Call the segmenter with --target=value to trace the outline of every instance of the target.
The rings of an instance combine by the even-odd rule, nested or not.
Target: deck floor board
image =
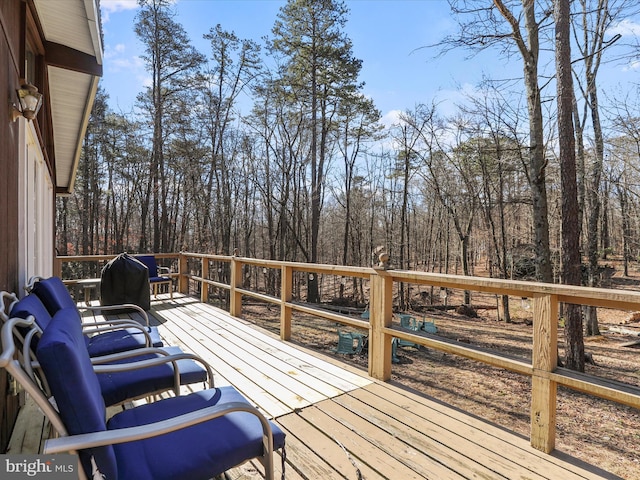
[[[342,363],[338,357],[326,356],[281,340],[276,336],[211,305],[201,303],[197,299],[176,294],[171,302],[167,294],[161,294],[152,304],[150,318],[167,344],[179,346],[204,358],[214,368],[216,385],[232,384],[287,432],[286,478],[290,480],[375,479],[428,479],[432,480],[485,479],[543,480],[616,479],[621,478],[559,452],[547,455],[532,448],[526,438],[397,384],[374,381],[364,372]],[[28,436],[16,430],[12,451],[37,449],[38,442],[32,439],[34,429],[44,431],[43,422],[32,416],[15,429],[32,429],[27,442],[21,441]],[[262,467],[255,460],[232,470],[226,476],[233,480],[262,479]],[[281,456],[276,453],[275,468],[280,471]],[[202,387],[190,386],[182,389],[188,391]]]

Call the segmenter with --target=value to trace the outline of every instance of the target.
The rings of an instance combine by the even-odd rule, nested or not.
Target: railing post
[[[204,280],[209,278],[209,259],[206,257],[201,257],[201,276]],[[208,303],[209,293],[209,286],[206,282],[202,281],[201,284],[201,303]]]
[[[231,260],[230,266],[231,270],[230,287],[230,300],[229,313],[233,316],[238,317],[241,315],[242,307],[242,294],[237,289],[242,288],[242,263],[236,255],[234,254]]]
[[[62,260],[60,257],[56,256],[54,259],[53,271],[53,275],[62,278]]]
[[[531,446],[546,453],[552,452],[555,447],[557,396],[557,383],[549,379],[547,374],[554,371],[557,365],[558,357],[557,333],[558,327],[558,300],[555,294],[533,297],[533,365],[531,411]]]
[[[288,304],[292,299],[293,275],[293,270],[291,266],[282,265],[281,270],[281,301],[280,324],[280,336],[282,340],[290,340],[291,336],[291,329],[292,309]]]
[[[392,320],[392,298],[393,284],[392,277],[383,269],[376,269],[376,273],[372,274],[370,278],[370,303],[369,307],[370,317],[370,332],[368,344],[369,366],[369,375],[377,379],[385,381],[389,380],[391,375],[392,337],[384,333],[381,329],[391,326]]]
[[[178,259],[178,290],[181,294],[188,295],[188,286],[187,257],[180,252]]]

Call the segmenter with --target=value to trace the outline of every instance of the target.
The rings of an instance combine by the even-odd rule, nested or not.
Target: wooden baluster
[[[292,301],[293,273],[293,269],[289,266],[283,265],[281,268],[281,303],[280,326],[280,336],[282,340],[290,340],[291,336],[291,329],[292,311],[291,307],[286,304]]]
[[[370,332],[368,344],[369,366],[369,375],[377,379],[385,381],[389,380],[391,376],[392,337],[383,332],[383,328],[391,326],[392,320],[393,282],[392,277],[386,272],[386,265],[375,267],[376,273],[371,275],[370,300]]]
[[[547,374],[554,371],[557,366],[558,299],[554,294],[533,297],[533,362],[531,413],[531,445],[535,448],[549,454],[555,447],[557,395],[557,383],[549,379]]]
[[[243,265],[235,250],[231,262],[230,299],[230,308],[229,312],[232,316],[239,317],[242,311],[242,294],[237,290],[242,288],[242,279],[243,281],[242,270]]]
[[[178,259],[178,290],[181,294],[188,295],[188,282],[189,284],[188,275],[188,260],[187,256],[180,253]]]
[[[209,259],[206,257],[201,257],[201,275],[203,279],[209,279]],[[208,303],[209,295],[209,286],[204,280],[201,284],[201,302]]]

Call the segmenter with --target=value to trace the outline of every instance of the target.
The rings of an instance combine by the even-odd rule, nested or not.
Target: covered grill
[[[150,310],[150,297],[149,276],[147,267],[141,262],[126,253],[122,253],[105,265],[102,271],[100,288],[101,298],[101,304],[105,306],[123,304],[127,303],[136,305],[146,310]]]

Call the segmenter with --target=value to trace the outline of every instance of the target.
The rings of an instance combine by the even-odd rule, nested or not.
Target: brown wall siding
[[[19,57],[21,53],[21,42],[26,4],[19,0],[0,0],[0,67],[0,99],[5,99],[0,104],[0,221],[2,225],[0,229],[0,290],[18,292],[18,222],[17,209],[18,187],[18,123],[9,122],[9,98],[15,98],[15,92],[19,84]],[[5,370],[0,370],[0,451],[5,452],[10,433],[19,407],[18,397],[10,394]]]

